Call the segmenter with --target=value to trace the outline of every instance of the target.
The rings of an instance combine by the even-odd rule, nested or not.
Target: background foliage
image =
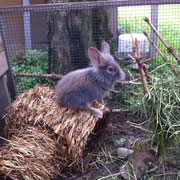
[[[34,73],[34,74],[38,73],[47,74],[48,72],[48,59],[47,52],[45,51],[33,49],[35,50],[29,50],[28,54],[20,53],[16,53],[16,55],[11,58],[11,63],[13,71],[19,73]],[[44,86],[50,85],[50,80],[43,78],[37,78],[19,77],[21,78],[16,78],[17,87],[17,91],[20,92],[27,90],[34,87],[38,85],[46,85]]]

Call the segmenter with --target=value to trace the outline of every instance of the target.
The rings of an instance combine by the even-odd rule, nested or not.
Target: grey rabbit
[[[67,74],[60,80],[58,82],[56,86],[56,90],[58,101],[61,105],[75,109],[80,109],[91,113],[93,115],[102,118],[103,116],[102,112],[98,109],[92,106],[93,101],[97,100],[98,102],[103,103],[103,99],[109,92],[113,87],[116,80],[124,80],[125,75],[119,65],[114,59],[110,53],[110,45],[106,42],[101,43],[101,52],[97,49],[91,46],[88,50],[88,54],[92,64],[92,67],[82,69],[73,71]]]

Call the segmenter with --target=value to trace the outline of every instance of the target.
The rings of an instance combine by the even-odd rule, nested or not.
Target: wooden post
[[[7,82],[5,76],[5,74],[8,70],[8,65],[5,53],[2,42],[2,39],[0,35],[0,136],[4,136],[4,130],[3,132],[5,124],[3,117],[5,113],[6,109],[9,105],[10,104],[10,100],[7,86]],[[2,145],[2,139],[0,139],[0,145]]]
[[[16,89],[14,79],[13,73],[10,67],[11,67],[9,60],[10,57],[7,55],[9,55],[7,49],[7,45],[8,47],[7,43],[5,29],[5,25],[3,21],[3,18],[0,14],[0,43],[1,49],[4,49],[3,55],[5,56],[3,58],[7,60],[5,60],[6,62],[8,67],[8,71],[6,72],[7,78],[8,79],[7,84],[10,96],[12,100],[15,100],[17,93],[16,94]],[[3,67],[2,69],[4,69]]]
[[[155,28],[158,29],[158,5],[152,5],[151,10],[151,21]],[[152,58],[156,58],[156,50],[151,44],[150,46],[150,57]],[[151,38],[155,45],[157,45],[157,37],[151,28]]]
[[[0,77],[0,102],[1,102],[0,105],[0,136],[2,136],[3,138],[4,134],[4,130],[5,122],[3,118],[4,114],[5,116],[6,109],[10,104],[10,100],[8,91],[7,86],[7,84],[5,76],[4,75]],[[3,142],[1,138],[0,140],[0,145],[2,145],[2,141]]]

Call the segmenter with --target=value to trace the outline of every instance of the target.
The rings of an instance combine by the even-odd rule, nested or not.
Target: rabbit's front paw
[[[96,112],[92,112],[92,115],[100,118],[103,118],[103,114],[100,110],[96,109]]]
[[[87,106],[85,110],[89,112],[94,116],[101,118],[103,118],[103,113],[98,109],[93,107],[89,104],[87,104]]]

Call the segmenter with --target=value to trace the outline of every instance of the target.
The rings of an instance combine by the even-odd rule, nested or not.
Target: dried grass
[[[13,135],[9,141],[0,150],[0,175],[8,176],[13,179],[28,179],[26,180],[35,179],[42,180],[47,179],[51,179],[55,177],[61,172],[60,170],[68,164],[68,159],[64,155],[65,152],[59,150],[59,144],[57,144],[56,140],[52,134],[53,133],[44,132],[44,129],[30,127],[25,130],[20,132],[16,135]]]
[[[100,119],[91,115],[90,113],[78,110],[74,110],[66,107],[62,107],[56,100],[56,94],[52,88],[39,86],[26,92],[19,96],[8,110],[8,112],[5,118],[6,122],[6,126],[5,131],[7,136],[10,141],[0,149],[0,175],[2,174],[7,175],[13,179],[24,177],[24,179],[49,179],[57,175],[61,170],[72,162],[77,166],[82,166],[83,162],[83,153],[87,144],[91,140],[96,141],[103,131],[107,121],[107,115],[109,110],[104,106],[96,103],[95,106],[99,108],[105,115],[103,119]],[[98,124],[98,127],[94,127]]]

